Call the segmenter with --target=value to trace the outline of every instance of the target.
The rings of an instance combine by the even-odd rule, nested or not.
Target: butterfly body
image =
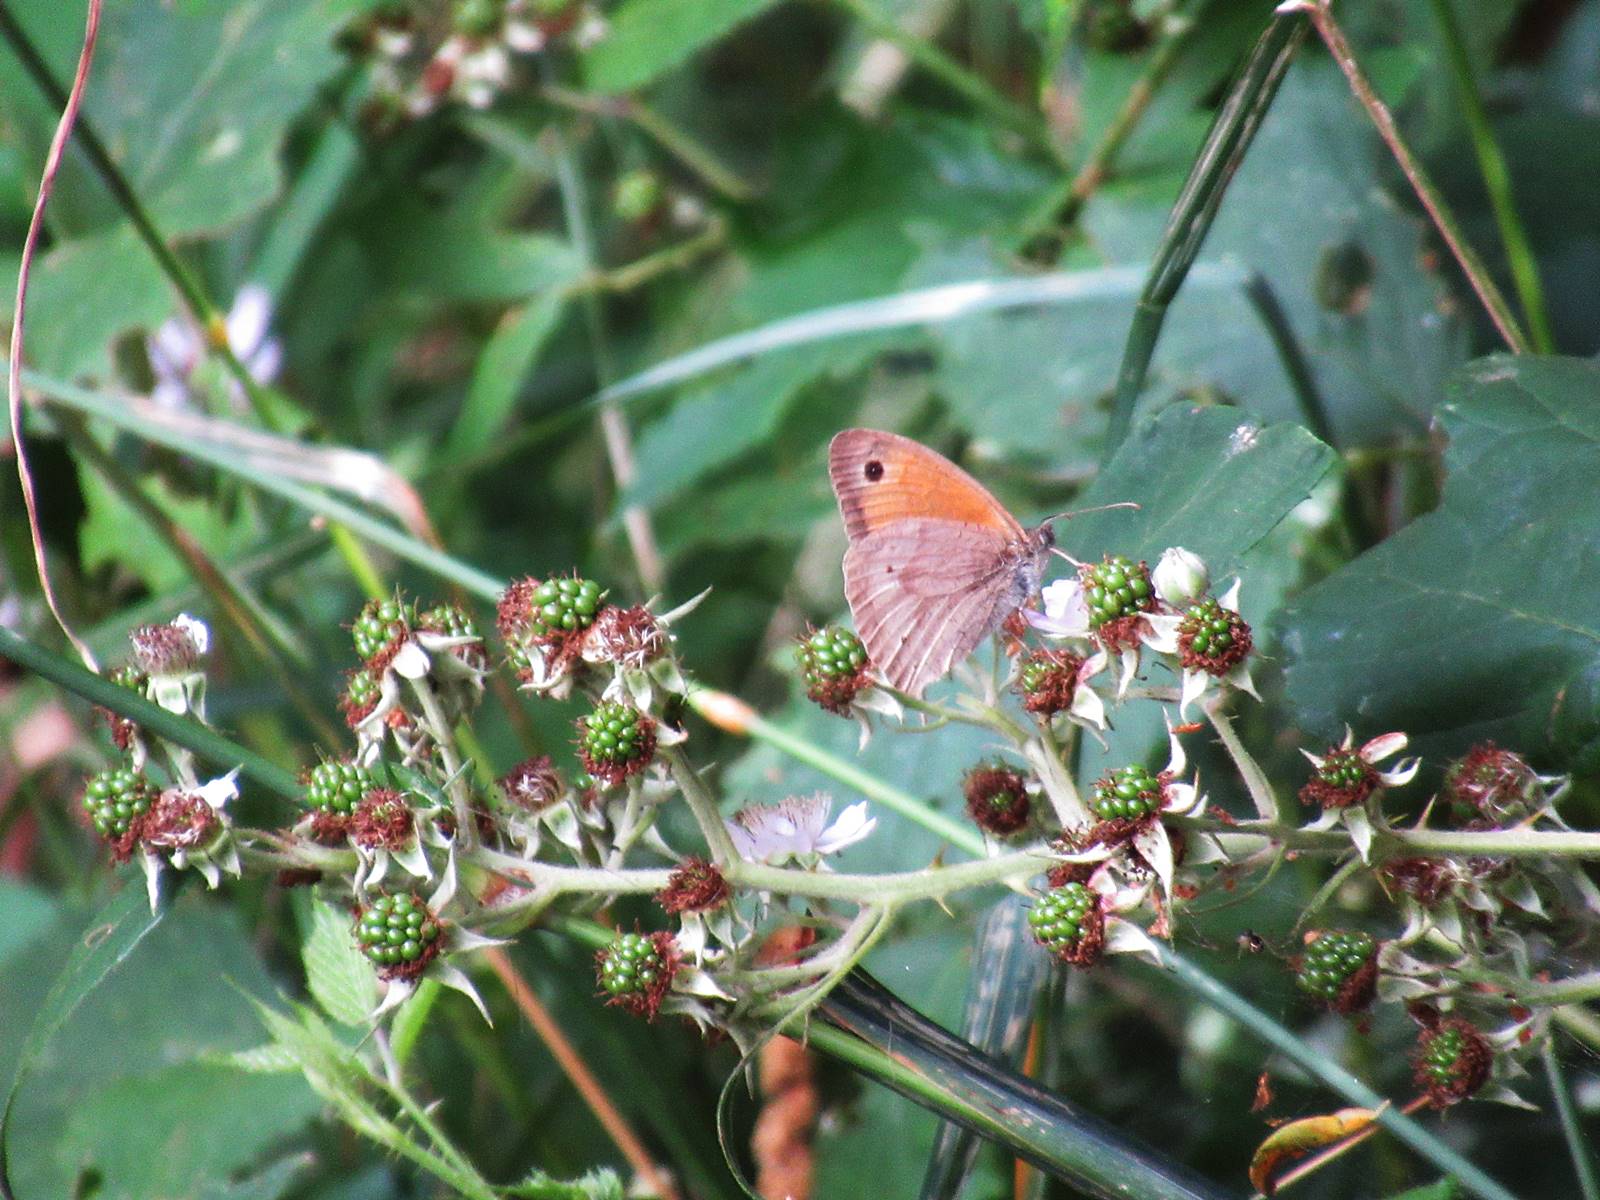
[[[979,483],[944,457],[910,439],[880,431],[853,429],[840,432],[830,444],[829,468],[850,543],[844,559],[845,592],[860,635],[874,664],[891,684],[915,697],[968,655],[1039,588],[1054,535],[1048,525],[1028,531]]]

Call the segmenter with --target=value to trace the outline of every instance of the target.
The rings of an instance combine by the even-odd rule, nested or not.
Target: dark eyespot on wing
[[[885,470],[882,462],[876,459],[871,459],[864,466],[864,477],[869,481],[875,482],[882,479]]]

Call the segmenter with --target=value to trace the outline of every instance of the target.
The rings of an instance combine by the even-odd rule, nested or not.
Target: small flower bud
[[[519,810],[536,813],[549,807],[562,797],[564,790],[563,783],[549,756],[540,755],[524,761],[513,768],[498,781],[499,792],[507,805]]]
[[[349,835],[357,845],[367,849],[380,849],[395,850],[408,846],[415,836],[416,829],[414,816],[398,791],[386,788],[374,788],[366,792],[351,814],[348,826]]]
[[[663,931],[645,935],[635,932],[619,934],[610,945],[598,952],[596,959],[599,985],[609,1004],[621,1006],[638,1015],[653,1020],[671,986],[677,968],[679,956],[673,936]]]
[[[968,771],[961,786],[969,815],[980,828],[994,835],[1003,837],[1013,834],[1026,827],[1030,816],[1031,804],[1022,774],[997,764],[990,766],[980,766]]]
[[[720,869],[714,864],[703,859],[691,857],[685,860],[670,876],[667,887],[658,894],[657,901],[668,913],[703,912],[722,906],[730,897],[729,887]]]
[[[1099,896],[1081,882],[1071,881],[1053,888],[1038,900],[1028,913],[1028,923],[1037,941],[1062,961],[1080,966],[1090,966],[1099,958],[1104,946],[1104,915]]]
[[[1027,711],[1046,718],[1070,709],[1078,687],[1078,673],[1085,662],[1082,657],[1063,650],[1049,650],[1033,653],[1023,664],[1019,673],[1018,685],[1023,697],[1023,706]]]
[[[1452,806],[1454,815],[1463,822],[1479,820],[1495,824],[1525,816],[1539,787],[1539,778],[1531,766],[1517,754],[1499,748],[1491,741],[1472,746],[1466,755],[1450,764],[1445,770],[1442,793]]]
[[[1209,573],[1205,563],[1199,556],[1181,547],[1169,547],[1163,553],[1151,576],[1156,594],[1166,603],[1175,608],[1182,608],[1200,599],[1210,586]]]
[[[420,897],[410,893],[377,895],[369,905],[358,911],[354,932],[358,946],[374,965],[381,979],[416,979],[440,952],[442,927],[439,920]]]
[[[139,626],[129,634],[135,668],[150,676],[179,676],[193,672],[209,649],[210,634],[204,623],[186,614],[182,614],[170,623]]]
[[[1298,966],[1296,982],[1302,990],[1320,999],[1337,1012],[1348,1014],[1365,1009],[1375,996],[1378,944],[1369,934],[1359,931],[1328,931],[1311,934]]]

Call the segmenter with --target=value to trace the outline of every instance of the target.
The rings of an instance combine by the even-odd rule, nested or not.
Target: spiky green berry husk
[[[1022,665],[1017,679],[1025,710],[1042,717],[1048,717],[1070,709],[1077,691],[1079,672],[1085,662],[1082,657],[1063,650],[1046,650],[1033,653]]]
[[[1136,821],[1160,810],[1164,801],[1164,788],[1160,777],[1143,766],[1135,764],[1122,767],[1107,773],[1095,783],[1090,805],[1096,816],[1105,821]]]
[[[1538,775],[1522,757],[1513,752],[1500,749],[1493,741],[1473,745],[1465,756],[1450,763],[1445,770],[1441,794],[1451,804],[1451,816],[1463,824],[1478,822],[1491,826],[1523,818],[1533,809],[1540,783]]]
[[[831,712],[845,713],[854,699],[870,682],[867,675],[868,656],[864,645],[855,633],[840,626],[828,626],[809,632],[798,644],[796,654],[808,698]]]
[[[1177,636],[1181,664],[1184,668],[1203,671],[1216,676],[1223,676],[1246,659],[1253,648],[1253,636],[1250,627],[1237,613],[1222,606],[1216,599],[1208,597],[1193,604],[1185,612],[1179,623]]]
[[[369,601],[352,625],[352,639],[358,656],[369,662],[384,654],[398,649],[417,619],[415,605],[398,598]]]
[[[1029,911],[1027,920],[1036,940],[1061,960],[1087,966],[1098,958],[1103,947],[1104,919],[1098,896],[1082,882],[1068,881],[1052,889],[1039,899]]]
[[[311,769],[303,799],[306,806],[323,812],[347,816],[353,812],[367,792],[375,787],[374,777],[368,769],[351,762],[324,761]]]
[[[1331,747],[1323,757],[1323,763],[1298,793],[1302,803],[1329,808],[1343,808],[1362,803],[1377,789],[1378,777],[1375,768],[1364,760],[1355,748]]]
[[[1319,933],[1307,946],[1302,955],[1296,978],[1297,986],[1340,1012],[1358,1012],[1370,1003],[1375,990],[1377,944],[1371,935],[1361,931],[1335,931]]]
[[[1493,1052],[1488,1042],[1477,1028],[1465,1020],[1453,1017],[1423,1031],[1419,1038],[1414,1060],[1414,1080],[1426,1093],[1433,1108],[1444,1108],[1476,1093],[1488,1079],[1492,1068]]]
[[[542,582],[532,591],[529,630],[536,637],[545,638],[562,635],[585,629],[593,622],[601,607],[605,593],[597,582],[584,578],[560,577]]]
[[[663,932],[646,935],[634,932],[618,934],[611,944],[598,952],[596,957],[598,984],[608,1003],[624,1007],[637,1014],[652,1020],[671,986],[678,959],[675,942],[670,934]]]
[[[1122,555],[1108,555],[1099,563],[1085,565],[1080,570],[1084,599],[1088,609],[1090,629],[1097,630],[1109,623],[1152,610],[1155,606],[1155,595],[1147,564],[1134,561]]]
[[[607,785],[614,785],[626,777],[644,769],[653,756],[655,748],[654,721],[628,704],[606,701],[596,706],[590,714],[578,722],[579,750],[585,771]]]
[[[423,900],[412,893],[378,894],[358,915],[354,930],[358,947],[375,966],[381,978],[416,978],[441,950],[442,925]]]
[[[85,788],[83,805],[97,833],[108,840],[113,841],[126,837],[139,817],[148,813],[158,794],[158,789],[139,772],[123,767],[101,772],[91,777]]]

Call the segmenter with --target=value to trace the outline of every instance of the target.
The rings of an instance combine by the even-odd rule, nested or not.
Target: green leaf
[[[1057,541],[1076,558],[1089,559],[1111,551],[1154,562],[1166,547],[1183,546],[1205,558],[1216,578],[1237,564],[1241,556],[1276,527],[1329,470],[1333,452],[1302,428],[1285,423],[1263,426],[1238,408],[1202,408],[1179,404],[1134,430],[1080,502],[1083,508],[1132,500],[1140,506],[1136,511],[1121,509],[1084,513],[1057,524]]]
[[[57,903],[42,890],[16,880],[0,879],[0,911],[6,915],[0,923],[0,964],[4,963],[8,956],[25,946],[57,918],[59,911]]]
[[[441,451],[448,459],[464,458],[484,449],[502,434],[526,379],[558,324],[565,307],[565,295],[552,290],[505,316],[485,346],[475,368],[467,397]]]
[[[172,293],[163,273],[130,226],[122,225],[108,231],[67,241],[45,253],[36,262],[28,293],[27,358],[41,370],[70,379],[84,373],[102,374],[109,364],[110,343],[125,330],[137,327],[153,329],[174,312]],[[7,314],[13,309],[14,294],[9,288],[0,300]]]
[[[304,933],[302,957],[307,976],[307,986],[316,1002],[329,1017],[347,1026],[361,1027],[367,1024],[379,1001],[377,979],[370,963],[354,944],[350,917],[318,897],[308,902],[301,922]]]
[[[1444,1178],[1435,1182],[1392,1195],[1386,1200],[1456,1200],[1461,1194],[1461,1188],[1453,1178]]]
[[[109,0],[105,7],[93,74],[86,94],[85,113],[137,195],[168,238],[206,233],[230,226],[264,207],[280,190],[283,174],[278,152],[286,127],[341,63],[332,36],[350,5],[342,0],[187,0],[181,4],[149,4],[141,0]],[[83,8],[50,0],[28,0],[11,6],[20,24],[37,41],[58,82],[69,82],[83,33]],[[8,49],[0,51],[0,111],[16,123],[30,150],[29,161],[40,162],[56,117]],[[87,163],[71,155],[51,210],[55,229],[79,234],[119,222],[120,213],[99,183],[89,183]]]
[[[208,1183],[234,1175],[317,1116],[321,1103],[300,1077],[247,1075],[218,1065],[188,1063],[147,1074],[128,1077],[86,1095],[74,1106],[53,1149],[58,1160],[79,1170],[92,1167],[102,1178],[102,1200],[165,1200],[206,1194]],[[137,1113],[136,1126],[129,1126],[132,1113]]]
[[[1350,720],[1362,737],[1392,729],[1425,736],[1424,746],[1452,752],[1477,739],[1494,737],[1524,752],[1553,753],[1581,770],[1600,765],[1600,594],[1592,587],[1594,531],[1600,527],[1600,409],[1600,366],[1582,359],[1494,357],[1473,362],[1456,377],[1439,417],[1450,440],[1444,459],[1448,474],[1440,506],[1317,585],[1286,610],[1283,624],[1289,694],[1307,728],[1328,735]]]
[[[629,0],[610,17],[608,33],[584,57],[584,77],[591,90],[610,93],[639,88],[678,66],[696,52],[774,4],[775,0]]]
[[[50,991],[33,1015],[28,1035],[22,1045],[0,1120],[0,1184],[8,1180],[10,1171],[8,1139],[20,1089],[37,1067],[52,1038],[94,990],[122,965],[164,916],[164,909],[151,911],[143,888],[125,886],[82,932]]]
[[[386,285],[398,291],[421,293],[432,303],[456,301],[518,302],[575,280],[583,270],[582,259],[566,241],[543,233],[511,232],[493,228],[479,212],[432,207],[415,198],[387,207],[381,224],[374,229],[371,252]]]

